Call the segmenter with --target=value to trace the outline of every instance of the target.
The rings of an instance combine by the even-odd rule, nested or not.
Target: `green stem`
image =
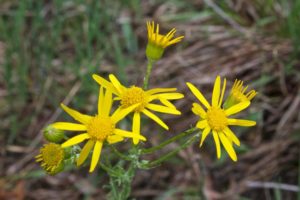
[[[192,133],[196,130],[198,129],[193,127],[167,140],[158,145],[151,148],[146,149],[142,149],[141,152],[143,154],[148,154],[153,153],[153,152],[161,149],[167,145],[186,136],[186,135],[190,135]]]
[[[147,69],[146,74],[144,80],[143,86],[144,90],[147,90],[148,89],[148,85],[150,77],[151,72],[153,65],[154,61],[153,61],[149,59],[148,58]]]
[[[160,157],[160,158],[149,163],[144,166],[146,168],[151,168],[156,166],[160,164],[166,160],[167,160],[171,157],[178,153],[181,150],[185,148],[195,141],[199,136],[200,133],[198,133],[193,136],[183,144],[177,148],[170,152]]]
[[[132,160],[127,156],[121,153],[112,145],[110,145],[110,146],[114,153],[116,153],[116,155],[120,157],[122,159],[128,161]]]

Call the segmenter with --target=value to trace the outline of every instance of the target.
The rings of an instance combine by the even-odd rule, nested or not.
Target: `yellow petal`
[[[75,145],[76,144],[80,143],[85,140],[90,138],[90,136],[86,133],[82,134],[81,134],[73,137],[68,140],[61,145],[64,148]]]
[[[200,143],[200,147],[201,147],[204,141],[208,135],[210,133],[211,129],[210,127],[206,127],[202,133],[201,142]]]
[[[161,126],[167,130],[169,130],[168,126],[159,118],[154,114],[146,109],[145,108],[142,112],[150,118],[156,122]]]
[[[92,140],[89,140],[84,146],[82,150],[81,151],[79,158],[77,160],[77,166],[79,166],[83,164],[87,157],[88,157],[89,153],[94,145],[96,143]]]
[[[134,138],[140,139],[141,140],[146,141],[146,138],[141,135],[138,135],[132,132],[127,131],[119,129],[115,129],[114,132],[115,134],[123,137]]]
[[[111,144],[117,143],[122,141],[125,139],[121,136],[117,135],[110,135],[112,136],[108,136],[107,139],[108,143]]]
[[[219,100],[220,96],[220,85],[221,83],[220,76],[217,76],[216,80],[215,81],[213,90],[212,99],[212,106],[217,107],[218,107]]]
[[[152,95],[149,97],[149,101],[151,101],[155,99],[158,99],[163,98],[169,100],[173,100],[180,99],[184,97],[184,95],[180,93],[163,93],[161,94],[156,94]]]
[[[173,108],[171,108],[159,105],[148,103],[146,107],[147,108],[151,110],[163,113],[171,114],[176,115],[180,115],[181,113],[181,112]]]
[[[198,115],[203,119],[207,118],[206,117],[206,113],[202,107],[197,103],[193,103],[192,106],[193,104],[192,110],[194,114]]]
[[[231,118],[227,120],[229,125],[245,126],[247,127],[251,126],[255,126],[256,124],[256,122],[254,121],[249,120],[233,119]]]
[[[178,89],[174,88],[153,88],[155,89],[151,89],[147,91],[146,90],[146,94],[151,95],[159,93],[170,92],[176,91]]]
[[[62,130],[75,131],[83,131],[87,130],[87,127],[85,125],[73,123],[67,122],[58,122],[51,124],[52,127],[56,129]]]
[[[102,86],[100,86],[99,90],[98,105],[98,115],[101,115],[102,114],[102,110],[104,106],[104,90]]]
[[[140,135],[140,114],[139,112],[135,112],[133,118],[133,125],[132,129],[134,134],[139,135]],[[138,144],[139,140],[137,138],[133,138],[133,142],[135,145]]]
[[[237,156],[234,149],[233,148],[232,144],[222,132],[219,132],[219,136],[222,143],[225,149],[233,161],[237,161]]]
[[[217,155],[217,158],[220,159],[221,155],[220,143],[218,133],[217,132],[213,130],[213,137],[215,142]]]
[[[250,101],[244,101],[242,102],[237,104],[233,106],[232,106],[225,110],[225,114],[228,116],[232,115],[241,111],[245,109],[250,105]]]
[[[200,129],[204,129],[204,128],[208,127],[208,125],[207,120],[203,120],[198,122],[197,121],[196,127]]]
[[[100,158],[100,156],[103,144],[102,142],[96,141],[96,143],[94,147],[92,158],[90,167],[89,172],[93,172],[96,166],[97,165]]]
[[[112,92],[113,93],[117,95],[121,95],[119,93],[110,82],[99,76],[95,74],[92,75],[94,76],[92,76],[95,81],[100,85],[106,88],[107,89],[111,90]]]
[[[113,85],[119,93],[120,94],[124,93],[123,92],[123,88],[121,84],[116,77],[112,74],[111,75],[110,73],[109,78]]]
[[[120,107],[112,114],[111,118],[115,124],[116,123],[118,122],[125,117],[137,107],[139,106],[139,104],[135,104],[127,108],[124,108]]]
[[[224,95],[226,86],[226,78],[224,78],[224,81],[221,95],[219,102],[218,107],[221,107]]]
[[[188,82],[186,83],[189,88],[196,97],[206,108],[210,108],[211,107],[210,105],[201,92],[192,84]]]
[[[76,120],[84,124],[88,124],[92,117],[87,115],[82,114],[79,112],[68,107],[63,104],[61,104],[61,107],[72,117]]]
[[[109,116],[110,111],[112,106],[112,95],[111,91],[107,89],[104,97],[104,102],[103,106],[102,111],[103,116]]]
[[[238,138],[236,136],[231,130],[231,128],[230,130],[227,126],[224,130],[224,132],[228,138],[230,138],[236,145],[240,146],[240,142]]]
[[[163,98],[159,98],[159,99],[163,105],[167,106],[167,107],[176,109],[176,107],[169,101]]]

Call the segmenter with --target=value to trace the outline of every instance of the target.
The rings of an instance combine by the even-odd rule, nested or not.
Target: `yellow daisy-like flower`
[[[100,89],[98,103],[98,114],[94,116],[85,115],[66,106],[62,104],[61,105],[64,110],[77,121],[81,124],[76,123],[64,122],[57,122],[51,125],[55,128],[60,130],[77,131],[84,131],[84,133],[78,135],[68,140],[61,145],[64,148],[83,142],[85,140],[89,140],[84,146],[77,161],[77,166],[80,166],[86,159],[93,147],[93,153],[89,172],[93,172],[100,158],[100,154],[102,149],[103,144],[106,140],[109,144],[113,144],[124,140],[124,137],[133,138],[139,139],[144,141],[146,140],[143,136],[134,134],[134,133],[123,130],[116,128],[116,124],[128,114],[138,106],[138,104],[133,105],[119,112],[114,112],[110,117],[110,112],[112,105],[112,94],[108,89],[104,94],[104,90],[101,86]]]
[[[146,54],[147,58],[154,61],[160,59],[163,54],[164,50],[166,47],[179,42],[184,38],[184,36],[180,36],[176,38],[173,39],[175,32],[176,34],[176,29],[174,28],[165,35],[163,35],[159,34],[159,24],[156,25],[156,29],[153,21],[151,22],[147,22],[148,38],[148,42],[146,50]]]
[[[140,124],[141,112],[156,122],[161,126],[167,130],[169,129],[167,125],[158,117],[153,113],[150,110],[158,112],[176,115],[180,115],[182,113],[177,110],[175,106],[169,101],[171,100],[180,99],[184,97],[184,95],[180,93],[176,93],[176,88],[158,88],[152,89],[145,91],[142,88],[134,86],[127,88],[120,83],[114,75],[110,74],[109,76],[110,82],[99,76],[95,74],[93,76],[94,80],[102,86],[113,92],[117,97],[114,99],[120,101],[120,105],[115,113],[121,113],[134,105],[138,104],[134,109],[130,110],[134,113],[133,118],[133,122],[132,129],[135,134],[140,135]],[[139,142],[138,138],[133,138],[134,145]],[[156,104],[152,101],[159,100],[163,105]]]
[[[243,85],[243,81],[239,80],[236,79],[232,88],[229,96],[226,100],[224,104],[224,108],[228,108],[232,106],[241,102],[247,101],[251,101],[257,94],[258,93],[254,90],[250,90],[250,91],[246,93],[248,86],[244,87]]]
[[[201,117],[196,125],[199,129],[204,129],[202,133],[202,137],[200,143],[200,147],[202,146],[203,142],[210,132],[212,131],[213,137],[215,142],[217,153],[217,157],[220,158],[221,154],[220,144],[220,140],[232,160],[237,161],[237,157],[235,151],[233,147],[232,142],[239,146],[240,142],[239,140],[229,127],[229,126],[233,125],[242,126],[253,126],[257,123],[254,121],[231,118],[228,117],[239,112],[245,109],[250,105],[250,101],[244,101],[232,106],[228,109],[224,109],[221,107],[224,95],[226,84],[226,79],[224,79],[223,87],[221,92],[221,79],[219,75],[215,80],[214,87],[212,97],[212,101],[211,106],[200,91],[191,83],[187,83],[187,85],[192,92],[196,97],[204,106],[206,108],[206,112],[199,103],[193,103],[193,107],[192,109],[193,113]]]
[[[41,148],[40,149],[40,154],[35,157],[37,162],[39,162],[41,163],[41,167],[49,174],[51,175],[55,175],[56,174],[62,170],[64,165],[63,164],[64,156],[65,156],[63,148],[59,145],[54,143],[48,143],[50,144],[46,144]]]

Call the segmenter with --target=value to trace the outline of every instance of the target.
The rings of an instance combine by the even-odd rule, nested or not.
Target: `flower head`
[[[250,105],[250,101],[244,101],[234,105],[227,109],[221,107],[224,95],[226,84],[226,79],[224,79],[222,90],[221,89],[221,79],[219,75],[215,81],[212,97],[212,102],[210,105],[209,103],[202,94],[193,84],[189,83],[186,84],[192,92],[200,102],[204,105],[205,109],[198,103],[193,103],[192,111],[200,117],[200,118],[196,125],[199,129],[203,129],[202,136],[200,143],[200,147],[202,146],[203,142],[210,132],[212,132],[216,147],[217,152],[217,156],[219,159],[221,155],[220,144],[220,140],[223,145],[225,149],[228,153],[232,160],[237,161],[237,157],[235,152],[233,148],[232,142],[239,146],[240,142],[239,140],[231,130],[229,126],[233,125],[242,126],[253,126],[257,123],[255,121],[245,120],[239,119],[229,118],[230,116],[239,112],[245,109]]]
[[[159,34],[159,25],[158,23],[155,28],[155,25],[153,21],[151,22],[147,22],[148,38],[148,42],[146,50],[146,55],[148,59],[156,61],[156,60],[160,59],[163,54],[164,50],[166,47],[179,42],[184,38],[184,36],[180,36],[176,38],[173,38],[175,33],[176,33],[176,29],[174,28],[165,35],[163,35]]]
[[[239,80],[236,79],[232,88],[229,96],[226,100],[224,104],[224,108],[228,108],[241,102],[250,101],[257,95],[257,92],[254,90],[250,90],[250,91],[246,93],[248,86],[244,87],[243,85],[243,81]]]
[[[95,74],[93,76],[94,80],[102,86],[113,92],[117,97],[113,99],[120,101],[120,105],[115,113],[123,112],[134,105],[138,105],[130,111],[134,113],[133,118],[133,122],[132,129],[135,134],[140,135],[140,122],[141,114],[144,114],[156,122],[164,128],[168,130],[168,126],[158,117],[153,113],[150,110],[158,112],[177,115],[182,114],[176,108],[169,100],[179,99],[185,97],[180,93],[174,92],[177,88],[159,88],[151,89],[146,91],[141,88],[136,86],[132,86],[127,88],[120,83],[114,75],[109,75],[110,82],[99,76]],[[133,138],[134,145],[138,143],[138,138]],[[163,105],[160,105],[153,102],[158,99]]]
[[[60,145],[53,143],[47,143],[49,144],[45,144],[41,149],[40,147],[40,154],[35,157],[37,162],[39,162],[41,163],[41,167],[49,174],[51,175],[55,175],[56,174],[62,170],[64,165],[63,164],[64,158],[65,156],[63,148],[62,149]]]
[[[93,149],[93,153],[90,168],[90,172],[93,172],[100,158],[100,154],[102,149],[103,144],[107,141],[110,144],[112,144],[123,141],[125,137],[131,138],[135,138],[141,140],[146,140],[143,136],[134,134],[134,133],[123,130],[116,128],[117,123],[138,106],[138,104],[134,104],[119,112],[115,112],[110,116],[110,112],[112,105],[112,94],[110,90],[106,90],[105,94],[102,87],[100,87],[99,97],[98,102],[98,111],[97,115],[93,116],[85,115],[66,106],[62,104],[61,105],[64,110],[77,121],[81,123],[57,122],[51,125],[55,128],[60,130],[77,131],[83,131],[84,133],[76,135],[62,144],[63,149],[64,148],[75,145],[84,141],[84,140],[88,140],[84,146],[81,152],[77,161],[77,166],[79,166],[85,161],[88,156],[89,152]]]

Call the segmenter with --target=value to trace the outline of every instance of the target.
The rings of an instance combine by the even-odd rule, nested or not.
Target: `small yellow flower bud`
[[[174,27],[171,31],[170,30],[168,34],[164,35],[159,34],[159,24],[156,25],[156,30],[154,22],[150,23],[151,22],[147,22],[148,38],[148,42],[146,50],[146,55],[148,59],[152,61],[156,61],[160,59],[162,56],[166,47],[179,42],[185,37],[183,36],[182,36],[172,39],[173,38],[175,33],[176,33],[176,29]]]

